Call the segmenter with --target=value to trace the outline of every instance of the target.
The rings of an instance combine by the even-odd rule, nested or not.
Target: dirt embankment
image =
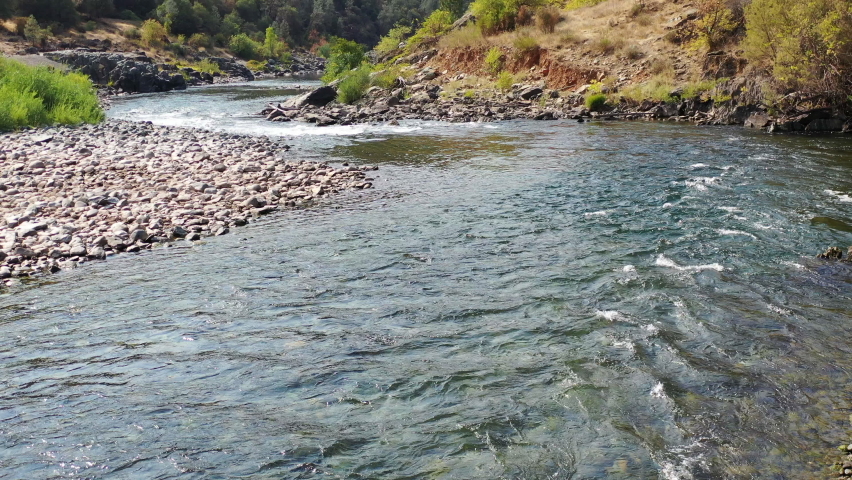
[[[509,48],[504,48],[504,69],[514,74],[525,74],[527,82],[545,81],[548,88],[558,90],[569,90],[588,83],[593,80],[602,80],[606,75],[606,71],[599,69],[577,67],[562,61],[547,49],[543,48],[538,48],[522,53]],[[427,65],[441,72],[446,71],[451,75],[460,73],[478,75],[488,75],[484,66],[488,48],[484,47],[461,47],[439,50]]]

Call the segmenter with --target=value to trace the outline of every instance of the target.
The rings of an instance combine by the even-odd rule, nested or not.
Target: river
[[[852,308],[852,266],[814,259],[828,245],[852,245],[852,144],[847,137],[775,136],[740,129],[640,122],[525,121],[476,124],[403,123],[399,126],[316,127],[293,123],[269,123],[251,114],[292,91],[290,82],[266,81],[115,100],[110,117],[286,137],[294,158],[378,165],[373,190],[348,194],[303,209],[284,212],[204,242],[120,256],[13,288],[0,297],[0,478],[369,478],[402,479],[485,478],[626,479],[819,478],[838,457],[837,444],[852,442],[852,344],[848,341]]]

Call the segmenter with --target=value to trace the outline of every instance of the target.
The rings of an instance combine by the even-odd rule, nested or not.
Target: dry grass
[[[485,46],[489,45],[489,41],[483,36],[481,31],[475,24],[470,24],[462,28],[449,33],[440,39],[439,44],[439,48],[453,48],[466,47]]]

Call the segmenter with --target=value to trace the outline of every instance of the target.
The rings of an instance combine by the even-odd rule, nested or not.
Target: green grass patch
[[[98,123],[104,119],[104,113],[99,104],[96,93],[88,77],[77,73],[67,74],[43,67],[30,67],[12,60],[0,58],[0,131],[14,130],[18,128],[60,124]]]
[[[495,83],[496,88],[504,92],[508,92],[512,87],[515,82],[515,76],[511,73],[507,71],[504,71],[499,74],[497,79]]]

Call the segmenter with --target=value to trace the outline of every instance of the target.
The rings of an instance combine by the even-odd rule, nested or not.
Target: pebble
[[[74,268],[86,260],[103,259],[120,252],[138,252],[155,244],[182,238],[192,242],[208,236],[224,235],[260,215],[305,204],[313,200],[345,191],[372,187],[364,172],[376,167],[347,167],[336,169],[330,165],[293,160],[281,140],[184,128],[155,126],[148,123],[110,120],[101,124],[76,127],[57,127],[0,134],[0,278],[7,282],[12,278]]]

